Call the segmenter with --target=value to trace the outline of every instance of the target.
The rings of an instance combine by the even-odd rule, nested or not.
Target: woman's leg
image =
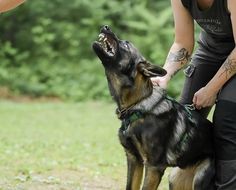
[[[215,142],[216,160],[216,182],[217,190],[232,190],[236,189],[236,75],[224,86],[219,96],[218,100],[214,114],[214,138]]]

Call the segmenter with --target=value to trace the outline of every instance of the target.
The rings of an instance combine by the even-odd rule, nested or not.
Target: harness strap
[[[173,98],[169,96],[166,96],[166,99],[178,104],[183,107],[184,107],[184,108],[187,113],[188,117],[191,122],[195,122],[193,121],[192,112],[190,112],[196,109],[194,105],[195,104],[187,104],[183,105],[181,104]]]
[[[128,109],[125,109],[121,110],[117,109],[116,112],[118,116],[118,118],[122,120],[122,125],[123,133],[127,133],[131,124],[136,121],[142,118],[144,118],[147,112],[148,111],[138,110],[132,110],[133,106]],[[190,104],[184,105],[183,105],[176,101],[176,100],[169,96],[164,96],[163,100],[164,99],[166,99],[172,102],[176,103],[184,108],[188,117],[189,121],[191,121],[193,124],[194,122],[191,111],[195,110],[195,108],[193,104],[189,105]],[[188,135],[187,134],[183,134],[183,136],[181,139],[180,144],[184,143],[188,137],[187,137]]]
[[[124,129],[124,131],[127,131],[129,129],[130,125],[130,124],[139,119],[144,118],[145,113],[143,111],[139,110],[134,110],[126,116],[122,121],[122,126]]]
[[[171,97],[170,96],[166,96],[166,100],[167,98],[168,100],[178,104],[183,107],[184,107],[185,110],[188,116],[188,118],[191,123],[195,123],[193,119],[192,112],[190,112],[196,109],[194,105],[195,104],[187,104],[183,105],[181,104],[177,101]],[[180,139],[180,140],[176,146],[179,151],[180,151],[181,148],[183,144],[184,144],[188,141],[189,137],[190,137],[188,132],[184,132],[186,133],[183,133]]]

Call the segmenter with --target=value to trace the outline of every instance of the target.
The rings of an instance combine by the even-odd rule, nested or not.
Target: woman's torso
[[[227,0],[214,0],[212,4],[208,9],[202,10],[199,7],[197,0],[181,0],[183,4],[189,11],[193,18],[198,24],[202,28],[199,38],[198,42],[201,50],[196,52],[197,56],[203,57],[206,56],[206,59],[217,60],[224,60],[230,53],[235,46],[233,34],[232,25],[229,12],[227,6]]]

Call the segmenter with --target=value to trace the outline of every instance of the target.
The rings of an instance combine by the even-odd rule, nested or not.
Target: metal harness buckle
[[[185,106],[188,110],[192,111],[197,109],[195,107],[194,104],[186,104]]]

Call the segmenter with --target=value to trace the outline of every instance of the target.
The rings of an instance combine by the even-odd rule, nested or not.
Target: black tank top
[[[198,23],[202,30],[201,30],[199,38],[198,43],[200,47],[196,53],[196,54],[202,58],[210,59],[213,61],[221,60],[222,61],[227,58],[235,46],[235,42],[234,41],[232,25],[230,17],[230,13],[228,11],[227,4],[227,0],[215,0],[210,8],[206,10],[201,10],[198,5],[197,0],[181,0],[183,4],[188,10],[192,16],[194,20]]]

